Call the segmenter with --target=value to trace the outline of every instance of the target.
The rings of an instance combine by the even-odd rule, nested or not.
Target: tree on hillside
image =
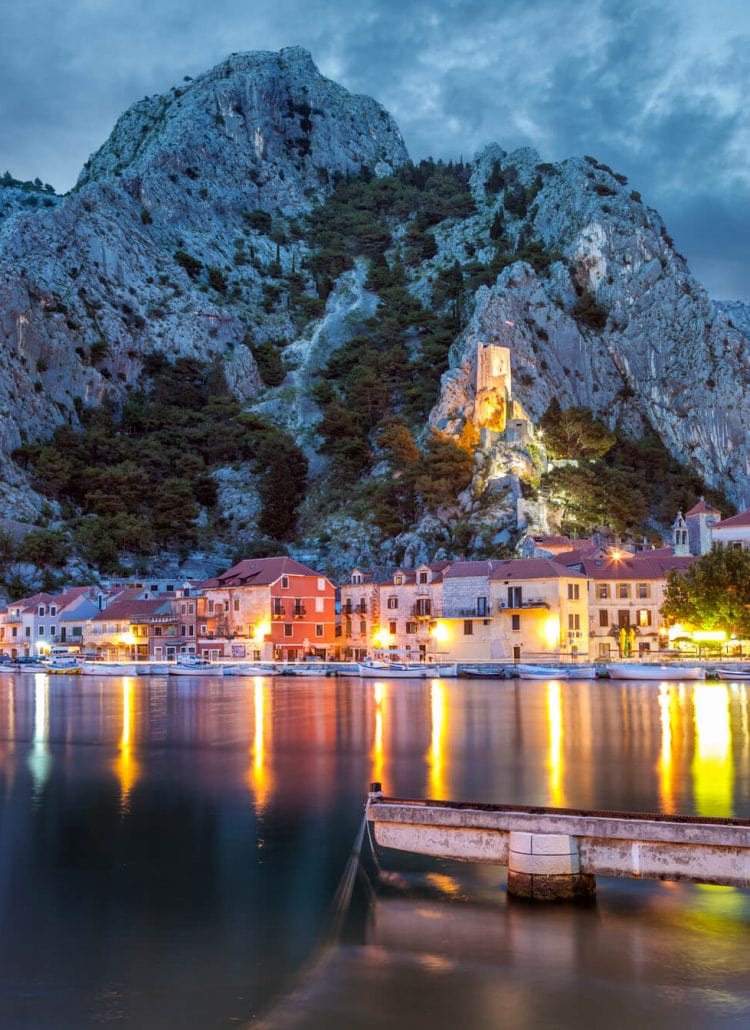
[[[715,546],[711,551],[689,567],[684,573],[670,569],[661,613],[668,626],[680,623],[691,629],[710,630],[724,630],[727,634],[742,637],[750,636],[750,553],[744,550]]]
[[[544,433],[544,442],[550,457],[562,459],[597,459],[603,457],[616,443],[617,437],[586,408],[578,407],[561,408],[556,398],[552,399],[540,422],[540,426]]]

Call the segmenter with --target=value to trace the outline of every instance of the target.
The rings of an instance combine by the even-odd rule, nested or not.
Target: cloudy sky
[[[750,299],[750,104],[750,4],[743,0],[342,0],[22,0],[4,8],[0,38],[0,169],[22,178],[39,176],[61,190],[69,188],[88,154],[103,142],[120,112],[134,101],[209,68],[229,52],[299,45],[309,48],[321,70],[353,91],[375,96],[396,116],[412,156],[466,157],[492,139],[507,148],[531,143],[548,160],[589,153],[628,175],[632,186],[663,214],[675,242],[714,297]]]

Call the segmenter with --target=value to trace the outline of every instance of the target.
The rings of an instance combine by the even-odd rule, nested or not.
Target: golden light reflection
[[[33,796],[38,797],[49,774],[51,763],[51,758],[48,747],[49,729],[49,711],[48,707],[49,683],[48,676],[44,673],[36,673],[35,677],[34,700],[34,729],[31,752],[28,761],[34,783]]]
[[[548,767],[550,804],[555,807],[565,807],[565,796],[563,786],[564,758],[563,753],[563,736],[562,691],[560,681],[552,680],[547,683],[547,714],[549,737]]]
[[[133,753],[133,747],[135,720],[134,678],[124,677],[122,683],[122,729],[119,744],[119,751],[114,763],[114,770],[120,784],[120,805],[121,813],[125,814],[129,811],[130,795],[139,773],[139,768]]]
[[[431,742],[428,757],[429,770],[428,785],[428,797],[435,799],[446,799],[446,785],[445,780],[444,757],[447,723],[447,701],[445,685],[438,680],[433,680],[431,684]]]
[[[730,709],[730,694],[728,686],[708,685],[695,685],[693,693],[695,732],[695,747],[692,770],[695,809],[697,814],[709,816],[733,816],[734,767],[732,749],[732,735]]]
[[[659,689],[659,701],[661,736],[661,745],[658,765],[659,781],[660,808],[662,812],[673,813],[675,809],[673,755],[671,707],[671,696],[669,687],[666,682],[661,682]]]
[[[267,703],[267,693],[271,688],[262,676],[253,677],[254,732],[251,753],[251,763],[248,771],[247,782],[255,797],[256,807],[263,810],[271,794],[273,784],[267,756],[267,746],[269,734]]]
[[[375,707],[374,717],[375,721],[373,744],[371,755],[372,765],[371,781],[383,783],[384,751],[383,716],[382,703],[385,697],[386,687],[385,682],[377,681],[373,684],[373,696]]]

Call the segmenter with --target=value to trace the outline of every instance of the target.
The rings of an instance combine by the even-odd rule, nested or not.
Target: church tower
[[[712,537],[711,526],[720,521],[722,516],[720,511],[706,502],[702,495],[699,501],[686,514],[686,520],[688,528],[690,549],[691,554],[700,556],[710,552],[712,545]]]
[[[675,557],[688,557],[690,554],[688,531],[687,523],[680,510],[672,528],[672,550]]]

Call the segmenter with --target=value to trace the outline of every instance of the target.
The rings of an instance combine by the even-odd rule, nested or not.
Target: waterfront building
[[[710,528],[711,543],[727,547],[734,547],[744,549],[750,549],[750,509],[725,519],[714,522]]]
[[[147,660],[151,656],[152,618],[158,614],[168,614],[171,610],[171,597],[167,595],[154,596],[150,591],[133,588],[119,591],[112,597],[106,599],[107,603],[86,625],[83,638],[85,652],[110,660]]]
[[[84,628],[90,619],[98,610],[96,589],[88,586],[77,586],[55,595],[43,592],[9,603],[0,613],[0,651],[10,657],[25,657],[47,654],[54,645],[76,646],[81,644]]]
[[[340,644],[345,657],[357,660],[365,658],[371,649],[373,633],[380,628],[381,605],[381,588],[392,583],[396,568],[391,566],[369,568],[356,567],[350,572],[349,582],[341,585],[340,590],[341,601]]]
[[[308,655],[327,656],[336,649],[335,586],[330,579],[305,565],[287,557],[245,559],[223,573],[197,584],[201,595],[196,601],[197,645],[200,653],[257,660],[298,660]]]
[[[656,550],[620,554],[606,558],[582,558],[575,556],[572,565],[587,577],[589,596],[589,627],[592,655],[595,659],[607,659],[620,653],[621,631],[625,631],[628,649],[641,654],[668,646],[667,631],[662,619],[660,610],[664,600],[668,572],[673,569],[686,570],[697,557],[673,552],[672,548],[666,547]],[[571,557],[562,555],[557,558],[557,563],[567,563]],[[682,549],[682,540],[678,546]]]

